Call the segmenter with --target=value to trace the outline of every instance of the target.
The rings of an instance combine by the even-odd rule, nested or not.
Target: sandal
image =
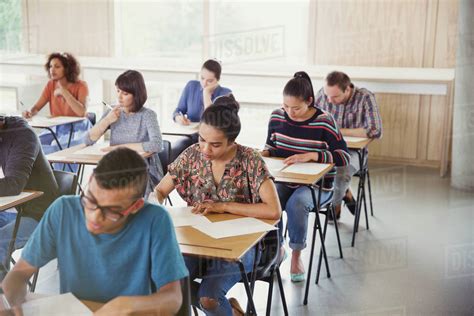
[[[245,314],[244,310],[242,308],[239,303],[237,299],[233,297],[232,297],[228,299],[229,302],[235,315],[244,316]]]

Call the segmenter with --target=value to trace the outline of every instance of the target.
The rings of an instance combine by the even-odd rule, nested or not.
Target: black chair
[[[190,286],[190,282],[189,277],[184,277],[186,278],[181,279],[180,283],[181,283],[182,300],[182,304],[177,314],[175,315],[182,316],[190,316],[191,314],[191,301]]]
[[[163,140],[162,147],[163,145],[163,150],[160,152],[158,154],[163,171],[163,173],[165,176],[168,170],[168,165],[172,162],[171,159],[171,145],[170,141],[166,140]],[[170,198],[168,195],[167,199],[172,207],[172,203]]]
[[[280,260],[280,252],[281,246],[280,239],[278,235],[278,230],[267,232],[267,235],[261,240],[262,254],[256,268],[254,277],[256,281],[262,281],[268,283],[269,287],[267,299],[266,315],[270,315],[272,302],[273,286],[275,274],[276,274],[285,316],[288,312],[285,295],[281,277],[280,268],[281,261]],[[252,272],[248,274],[248,279],[251,280],[252,276]]]
[[[59,188],[59,196],[66,195],[71,195],[75,194],[77,183],[77,175],[73,173],[64,171],[57,170],[53,170],[53,173]],[[21,212],[19,212],[16,219],[15,226],[10,243],[8,252],[8,256],[13,264],[17,262],[11,257],[14,250],[14,246],[19,225],[21,218]],[[33,275],[32,281],[28,283],[30,288],[30,292],[34,292],[36,285],[38,277],[39,271]]]

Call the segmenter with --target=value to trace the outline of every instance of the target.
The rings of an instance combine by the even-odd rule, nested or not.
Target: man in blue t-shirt
[[[170,217],[162,207],[145,202],[143,198],[148,178],[147,165],[141,156],[134,151],[126,148],[119,148],[104,156],[99,162],[81,196],[69,196],[58,199],[51,205],[23,250],[21,258],[7,275],[3,283],[3,290],[11,305],[21,304],[24,300],[27,280],[39,269],[54,258],[58,259],[61,293],[71,292],[80,299],[102,302],[107,302],[99,311],[101,315],[115,315],[125,311],[132,313],[149,312],[155,314],[167,314],[176,313],[180,307],[182,299],[179,280],[187,276],[188,272],[178,246]],[[151,293],[153,288],[157,289],[155,293]]]

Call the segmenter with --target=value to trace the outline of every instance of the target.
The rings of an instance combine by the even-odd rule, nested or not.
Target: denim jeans
[[[290,248],[294,250],[301,250],[306,248],[306,241],[308,226],[308,218],[309,212],[313,210],[314,206],[310,187],[304,186],[300,186],[296,188],[291,188],[284,184],[277,183],[276,186],[281,206],[287,213],[287,224],[290,241],[289,244]],[[331,191],[321,191],[321,205],[325,204],[332,198],[333,192]],[[281,220],[279,223],[280,239],[283,245],[283,224]],[[318,189],[315,188],[316,203],[318,199]]]
[[[236,262],[230,262],[222,260],[208,260],[195,257],[185,256],[184,259],[190,275],[190,281],[200,277],[202,280],[198,289],[192,289],[192,297],[193,305],[198,306],[203,310],[206,315],[227,315],[232,316],[232,308],[226,297],[227,292],[238,282],[242,279],[239,266]],[[255,246],[242,257],[242,262],[247,273],[252,272],[255,255]],[[212,310],[206,310],[199,304],[201,297],[205,297],[217,300],[218,303],[216,308]],[[262,251],[260,251],[257,259],[259,260]]]
[[[360,163],[359,159],[358,152],[353,150],[349,150],[350,156],[351,154],[350,160],[350,164],[345,166],[340,167],[336,167],[336,176],[334,182],[334,195],[333,200],[336,205],[340,204],[342,201],[348,188],[349,188],[352,176],[360,170]],[[367,164],[367,153],[365,156],[365,164]]]
[[[1,263],[0,267],[4,266],[8,251],[9,244],[11,239],[14,228],[17,213],[12,213],[2,212],[0,215],[0,263]],[[32,233],[38,224],[37,220],[27,217],[21,217],[20,223],[16,238],[14,249],[22,248],[26,243],[29,237]]]

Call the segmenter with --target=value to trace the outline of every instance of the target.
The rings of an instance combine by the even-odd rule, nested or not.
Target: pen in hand
[[[104,101],[102,101],[102,104],[109,108],[111,110],[115,109],[110,105]]]

